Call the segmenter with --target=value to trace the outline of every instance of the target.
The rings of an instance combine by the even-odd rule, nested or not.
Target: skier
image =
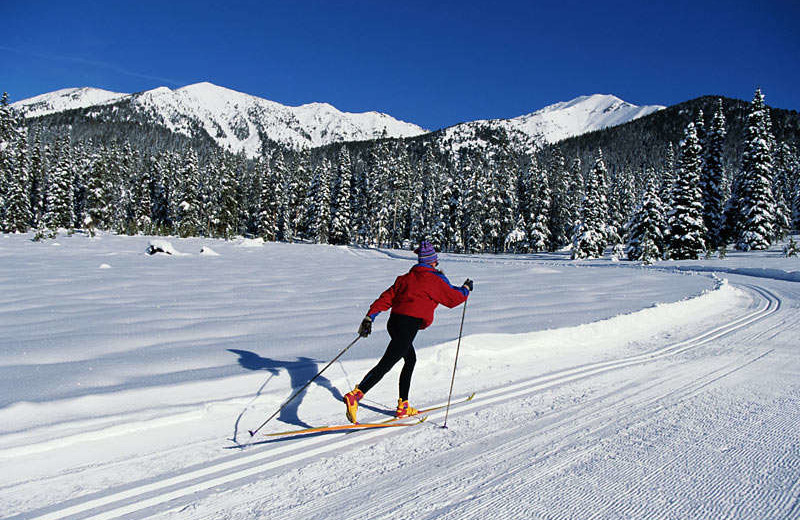
[[[373,321],[380,312],[392,308],[387,327],[391,340],[382,358],[353,390],[344,396],[347,419],[356,424],[358,403],[369,390],[402,358],[404,362],[399,381],[399,398],[395,415],[399,418],[415,415],[419,412],[408,404],[408,398],[411,379],[416,359],[412,343],[418,331],[432,325],[436,305],[441,304],[451,308],[465,302],[473,288],[473,282],[467,278],[460,288],[453,286],[442,272],[438,270],[438,259],[434,246],[423,240],[414,252],[418,255],[418,263],[407,273],[398,277],[393,285],[382,293],[371,305],[357,332],[362,337],[367,337],[371,332]]]

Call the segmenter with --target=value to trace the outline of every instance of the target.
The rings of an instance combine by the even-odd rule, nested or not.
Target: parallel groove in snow
[[[276,448],[270,448],[254,454],[246,454],[181,475],[97,497],[31,518],[55,520],[79,514],[81,518],[104,519],[131,514],[199,492],[205,491],[315,456],[330,452],[389,433],[387,430],[360,433],[356,438],[344,437],[337,441],[331,439],[339,436],[331,436],[308,439]],[[689,339],[652,352],[621,359],[582,366],[550,374],[482,393],[476,400],[457,409],[450,415],[462,415],[489,405],[528,395],[535,392],[564,385],[600,374],[677,355],[739,330],[776,312],[781,308],[780,299],[765,289],[753,286],[747,286],[765,300],[756,310],[740,318]],[[605,428],[603,412],[589,415],[580,425],[572,430],[572,435],[579,436],[598,422],[597,428]],[[621,409],[637,406],[630,399],[623,399],[616,405]],[[641,402],[657,402],[665,396],[644,397]],[[514,450],[513,437],[506,448]],[[470,468],[474,470],[479,461],[471,461]],[[432,414],[432,418],[443,417],[443,413]],[[523,472],[526,467],[517,467],[515,472]],[[568,416],[561,421],[569,421]],[[687,387],[693,386],[691,381]]]

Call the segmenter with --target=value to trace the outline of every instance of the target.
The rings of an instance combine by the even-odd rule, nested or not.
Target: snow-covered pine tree
[[[794,194],[794,188],[800,174],[800,157],[796,146],[792,143],[782,142],[777,148],[774,161],[774,171],[773,192],[776,196],[779,191],[783,194],[785,200],[790,204]]]
[[[45,222],[46,227],[54,232],[60,229],[72,230],[74,221],[74,212],[73,199],[74,193],[72,160],[68,138],[63,138],[58,141],[56,154],[58,159],[49,176],[49,184]]]
[[[551,241],[549,228],[550,214],[551,194],[547,176],[543,168],[536,163],[532,163],[528,196],[528,202],[529,214],[524,216],[528,225],[527,234],[527,243],[531,252],[539,252],[546,251]]]
[[[74,209],[75,227],[83,227],[86,216],[86,211],[88,176],[91,166],[92,155],[91,151],[94,147],[92,140],[90,139],[85,143],[76,143],[73,147],[73,163],[74,167],[73,174],[73,184],[74,192],[73,197]]]
[[[276,191],[280,185],[276,177],[270,167],[270,162],[268,158],[262,156],[256,161],[255,168],[256,185],[259,191],[257,204],[258,212],[255,220],[256,234],[267,241],[276,241],[278,236],[278,225],[279,201]]]
[[[277,239],[288,242],[292,240],[292,232],[290,210],[289,210],[292,187],[289,173],[287,169],[284,155],[280,147],[273,155],[271,159],[271,170],[275,188],[274,197],[277,203],[276,224],[278,232]]]
[[[329,243],[331,222],[331,195],[330,186],[331,164],[327,157],[323,157],[315,169],[312,184],[313,188],[310,192],[310,197],[313,197],[310,207],[311,222],[309,228],[311,233],[311,237],[314,242],[320,244],[325,244]]]
[[[525,221],[521,214],[520,214],[514,227],[510,233],[506,236],[505,245],[505,250],[512,253],[524,253],[529,251],[529,246],[527,242],[526,229]]]
[[[369,170],[365,184],[368,205],[373,213],[374,217],[368,220],[367,243],[383,246],[389,245],[391,238],[392,211],[395,204],[391,166],[391,150],[385,141],[370,152]]]
[[[761,89],[757,89],[748,113],[745,142],[745,149],[742,159],[742,167],[738,205],[741,221],[736,247],[742,251],[768,249],[771,239],[775,236],[774,227],[775,217],[774,212],[775,202],[772,192],[773,165],[770,144],[774,139],[771,134],[768,112]]]
[[[5,91],[0,99],[0,231],[5,218],[6,196],[13,163],[12,157],[14,148],[14,129],[13,116],[9,104],[8,95]]]
[[[696,131],[694,123],[689,123],[684,133],[684,137],[680,144],[680,154],[678,170],[671,195],[672,206],[668,214],[669,242],[670,257],[677,260],[684,259],[697,259],[706,251],[705,234],[705,228],[702,217],[703,212],[702,199],[702,194],[699,183],[702,165],[701,155],[702,151]]]
[[[438,224],[433,231],[433,242],[439,245],[442,251],[452,251],[456,249],[455,243],[457,234],[453,224],[456,220],[456,199],[457,195],[454,191],[455,184],[453,179],[451,166],[447,165],[443,171],[443,178],[440,186],[438,203],[437,204],[438,214],[436,218]]]
[[[508,154],[504,154],[503,158],[499,163],[503,186],[501,193],[501,197],[503,201],[502,214],[502,237],[504,241],[503,249],[507,250],[505,243],[506,238],[517,228],[519,214],[518,183],[518,170],[516,164]]]
[[[659,188],[659,197],[664,207],[665,212],[669,213],[672,207],[672,201],[671,199],[676,170],[676,161],[673,143],[669,143],[667,148],[665,160],[661,167],[660,176],[661,182]]]
[[[706,229],[706,241],[709,248],[716,249],[724,244],[722,230],[725,201],[724,194],[724,181],[725,177],[724,164],[724,143],[727,132],[722,99],[718,99],[718,104],[703,142],[704,158],[700,182],[703,202],[703,218]]]
[[[403,241],[408,238],[408,233],[410,229],[409,210],[414,190],[412,172],[407,151],[404,145],[398,142],[391,146],[388,158],[389,186],[390,199],[386,201],[391,203],[390,210],[391,219],[390,226],[390,245],[396,248],[401,246]]]
[[[580,207],[580,218],[575,228],[573,240],[572,259],[597,258],[603,256],[607,243],[606,229],[607,223],[607,200],[605,190],[606,169],[603,158],[602,150],[598,150],[593,168],[589,172],[585,184],[585,194]]]
[[[350,153],[346,147],[342,147],[339,152],[338,157],[337,172],[334,195],[331,222],[330,243],[338,245],[346,245],[350,244],[354,236],[352,217],[352,189],[353,167]]]
[[[792,211],[791,207],[793,194],[790,188],[792,184],[792,170],[794,159],[796,154],[792,146],[784,142],[777,146],[774,156],[773,195],[775,199],[775,232],[773,237],[773,241],[777,241],[783,239],[792,230]]]
[[[353,191],[352,211],[353,227],[355,231],[354,241],[359,244],[365,245],[369,244],[372,224],[371,219],[373,212],[373,198],[371,193],[374,179],[371,176],[372,171],[368,162],[362,162],[358,164],[354,160],[352,192]],[[358,158],[350,156],[353,160]]]
[[[160,153],[157,158],[156,170],[153,176],[153,208],[152,212],[153,218],[153,232],[157,234],[171,234],[173,225],[173,208],[171,204],[172,193],[174,190],[174,180],[176,176],[176,161],[175,154],[169,152],[165,153]]]
[[[309,150],[301,150],[296,154],[292,169],[288,173],[289,182],[288,191],[288,205],[291,230],[290,235],[290,242],[299,238],[308,238],[308,232],[306,216],[308,215],[308,207],[312,200],[308,196],[312,178],[311,159],[311,155]]]
[[[614,185],[614,202],[610,205],[614,212],[611,218],[611,223],[613,234],[609,232],[609,241],[616,242],[619,246],[627,241],[626,224],[631,218],[636,206],[636,201],[634,183],[634,175],[629,169],[624,168],[617,172]]]
[[[96,229],[107,229],[110,225],[112,211],[110,197],[109,177],[110,173],[107,163],[110,154],[104,145],[100,151],[94,154],[91,159],[91,167],[87,178],[86,211],[83,224],[89,231],[92,236]]]
[[[795,184],[793,199],[792,200],[792,229],[796,231],[800,230],[800,181]]]
[[[158,173],[158,159],[154,156],[150,155],[145,158],[142,166],[140,175],[134,180],[133,191],[133,197],[134,225],[136,233],[150,234],[153,233],[153,204],[154,180]]]
[[[483,245],[486,249],[494,253],[500,253],[504,245],[505,235],[503,228],[502,218],[504,213],[504,201],[502,197],[500,185],[502,181],[499,177],[499,172],[495,166],[489,169],[488,176],[485,183],[480,183],[485,186],[485,190],[482,194],[482,204],[485,215],[483,219],[483,228],[482,232],[485,242]],[[477,197],[480,192],[476,191],[475,194]],[[476,185],[476,190],[480,188]],[[478,247],[478,249],[483,249],[483,247]]]
[[[28,231],[32,220],[29,193],[30,182],[29,177],[29,166],[25,138],[18,134],[16,134],[13,145],[13,155],[11,159],[11,168],[8,173],[8,180],[6,185],[4,206],[5,211],[1,229],[6,232],[16,232],[23,233]]]
[[[41,224],[44,208],[44,193],[46,170],[39,134],[37,132],[33,138],[33,144],[30,153],[29,170],[30,190],[29,195],[32,221],[31,219],[31,224],[34,228],[38,228]]]
[[[775,211],[774,232],[771,241],[776,242],[785,238],[791,230],[792,225],[790,216],[792,211],[784,198],[782,190],[777,192],[775,207]]]
[[[124,147],[119,151],[116,146],[111,149],[116,156],[110,165],[113,172],[115,199],[113,206],[114,210],[114,228],[123,233],[131,233],[134,219],[133,186],[134,173],[138,165],[138,153],[131,147],[130,143],[125,143]]]
[[[482,170],[484,166],[476,150],[469,150],[463,155],[462,166],[462,173],[461,202],[463,206],[463,212],[461,216],[461,231],[463,238],[464,253],[473,253],[483,251],[486,247],[483,224],[487,215],[483,202],[483,195],[488,189],[487,182]]]
[[[549,180],[551,188],[551,205],[548,226],[550,239],[547,250],[556,251],[568,243],[572,225],[570,216],[571,210],[569,201],[570,183],[570,177],[567,171],[565,159],[560,149],[556,148],[551,162]]]
[[[702,151],[700,159],[701,167],[701,172],[705,166],[705,160],[706,154],[705,145],[707,137],[707,133],[706,128],[704,111],[701,108],[698,112],[695,122],[695,130],[697,135],[698,141],[701,147]]]
[[[30,188],[30,168],[27,150],[27,134],[24,130],[24,122],[8,105],[7,95],[4,95],[0,103],[0,231],[11,232],[26,232],[31,225],[32,217],[29,192]]]
[[[420,179],[421,187],[421,204],[422,212],[420,236],[430,240],[438,226],[440,215],[439,202],[440,168],[435,159],[432,152],[432,146],[426,146],[423,158],[418,165],[418,175]],[[412,234],[412,241],[416,239]]]
[[[576,157],[572,162],[569,171],[569,182],[567,194],[567,212],[568,218],[567,237],[567,241],[564,245],[570,243],[576,226],[580,218],[580,210],[582,201],[584,197],[584,182],[582,174],[582,166],[580,157]]]
[[[238,213],[236,220],[236,234],[254,233],[257,230],[255,221],[259,212],[260,184],[256,174],[253,161],[249,161],[243,151],[240,151],[233,159],[234,178],[236,179],[235,188],[235,194],[237,203]]]
[[[639,260],[647,264],[651,263],[661,258],[663,252],[662,247],[664,240],[663,232],[666,226],[664,209],[658,196],[654,177],[655,173],[651,170],[647,176],[646,187],[640,204],[627,224],[626,233],[628,237],[625,251],[628,259],[634,261]]]
[[[193,148],[189,150],[183,159],[183,164],[179,173],[178,233],[182,237],[200,236],[204,229],[204,224],[202,219],[201,206],[201,174],[196,153]]]
[[[239,204],[237,171],[230,156],[224,154],[217,157],[215,162],[216,166],[211,168],[216,173],[218,187],[213,197],[213,213],[211,218],[212,224],[212,234],[217,237],[229,239],[239,233]]]
[[[517,195],[518,180],[513,156],[507,145],[503,145],[490,159],[488,164],[482,170],[483,183],[487,186],[482,206],[486,216],[484,227],[484,249],[497,253],[504,251],[506,247],[506,238],[514,230],[519,206]]]

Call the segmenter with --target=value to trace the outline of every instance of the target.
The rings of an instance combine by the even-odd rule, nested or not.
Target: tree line
[[[488,146],[469,142],[449,149],[434,141],[388,139],[305,150],[271,147],[255,160],[216,149],[201,156],[191,147],[181,151],[149,151],[117,141],[76,140],[67,129],[47,141],[10,108],[5,94],[0,105],[0,226],[4,232],[35,232],[38,238],[52,236],[60,230],[110,230],[118,233],[216,237],[259,236],[267,240],[402,247],[426,237],[444,251],[461,252],[521,253],[558,250],[571,244],[573,258],[600,257],[610,246],[618,256],[647,262],[662,258],[695,258],[731,243],[742,250],[763,249],[799,224],[798,153],[789,143],[776,142],[761,91],[757,91],[749,109],[740,170],[732,171],[722,158],[726,127],[721,104],[707,122],[701,112],[686,128],[678,146],[666,143],[663,162],[636,172],[628,167],[607,169],[602,150],[597,150],[591,164],[563,156],[558,147],[537,153],[519,149],[499,130]]]

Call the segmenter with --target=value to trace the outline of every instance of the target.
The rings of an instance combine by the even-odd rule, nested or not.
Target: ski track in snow
[[[0,462],[18,470],[25,461],[76,460],[73,466],[0,482],[0,516],[13,519],[216,518],[416,518],[800,518],[800,371],[796,345],[800,332],[800,289],[784,264],[748,265],[744,256],[715,264],[659,265],[648,270],[604,262],[568,263],[556,254],[537,257],[464,257],[444,255],[447,268],[472,275],[479,268],[492,304],[477,299],[470,312],[488,309],[501,315],[499,328],[485,318],[475,320],[465,339],[455,399],[477,389],[475,400],[451,408],[446,431],[440,428],[445,411],[431,413],[427,422],[411,427],[257,441],[241,449],[221,450],[215,421],[258,423],[259,414],[272,412],[299,382],[282,367],[265,365],[248,378],[185,355],[157,371],[131,364],[133,374],[141,370],[142,388],[123,379],[97,379],[95,389],[32,388],[42,396],[32,403],[20,402],[1,412],[20,423],[4,426],[0,438]],[[141,249],[132,257],[106,255],[114,269],[102,272],[104,285],[82,284],[74,295],[61,289],[69,279],[51,274],[35,283],[69,297],[59,304],[34,295],[0,300],[0,315],[10,339],[24,338],[0,355],[10,375],[15,363],[50,362],[63,371],[72,353],[100,372],[106,356],[110,367],[144,353],[147,357],[176,347],[185,353],[234,344],[290,318],[298,307],[284,306],[284,295],[302,294],[305,288],[274,274],[247,293],[221,299],[216,286],[202,286],[203,265],[193,259],[147,258],[148,266],[197,266],[167,292],[161,321],[136,290]],[[690,282],[694,274],[679,271],[728,272],[732,289],[694,294],[692,300],[637,310],[597,299],[611,280],[622,284],[626,273],[667,289],[659,276]],[[222,286],[239,277],[257,281],[262,264],[250,262],[264,253],[280,258],[297,251],[308,271],[328,276],[331,261],[373,265],[390,260],[389,271],[414,257],[406,252],[344,248],[314,249],[322,258],[303,257],[305,250],[270,244],[244,252],[214,242],[222,257],[203,260],[218,263],[235,253],[242,263],[232,274],[219,269]],[[143,335],[120,334],[113,348],[95,340],[106,355],[24,347],[63,333],[71,343],[85,337],[69,323],[87,316],[107,320],[131,332],[144,327]],[[417,378],[427,378],[423,406],[447,393],[430,381],[449,378],[454,342],[445,343],[431,330],[432,347],[418,350]],[[569,309],[555,295],[539,302],[544,292],[534,292],[527,312],[554,328],[526,334],[516,300],[503,301],[502,294],[524,279],[524,272],[536,283],[545,279],[554,293],[569,291]],[[326,314],[349,315],[337,289],[323,287],[294,352],[306,354],[306,340],[350,334],[317,320]],[[301,401],[330,403],[334,389],[349,385],[372,360],[367,357],[332,366],[329,387],[312,387]],[[342,413],[334,399],[335,412],[321,406],[293,410],[297,420],[339,421]],[[102,415],[127,399],[155,402],[166,391],[177,394],[157,408],[136,407]],[[386,408],[396,375],[392,372],[365,404]],[[56,413],[50,438],[28,425],[41,413]],[[636,328],[624,335],[613,328],[666,322],[652,338]],[[551,275],[583,280],[588,272],[597,284],[586,292]],[[0,267],[0,286],[17,291],[25,284]],[[693,319],[691,313],[734,297],[728,308]],[[128,305],[132,312],[96,311],[112,295],[120,309]],[[258,308],[266,303],[278,316],[264,327]],[[461,312],[440,315],[437,325],[456,324]],[[585,311],[600,322],[576,326],[575,317]],[[78,252],[68,260],[97,266],[101,263]],[[368,275],[359,282],[373,288],[385,283]],[[211,402],[203,392],[232,387]],[[0,258],[16,258],[3,249],[10,239],[0,237]],[[165,282],[174,272],[144,271]],[[175,294],[201,299],[183,307]],[[565,311],[551,322],[546,307]],[[521,375],[539,363],[550,370]],[[158,436],[185,436],[184,445]],[[346,284],[338,272],[325,281]],[[54,256],[72,254],[69,243]],[[632,290],[633,297],[646,298],[649,292]],[[10,315],[30,319],[25,323],[11,322]],[[624,311],[602,321],[614,307]],[[491,269],[509,269],[493,279]],[[108,329],[93,325],[102,338]],[[144,449],[150,441],[162,451]],[[653,269],[670,271],[652,277]],[[380,338],[370,346],[382,350]]]
[[[597,401],[595,405],[580,404],[555,414],[538,418],[539,425],[524,435],[534,442],[520,442],[521,427],[512,428],[493,441],[491,449],[447,474],[447,481],[463,487],[488,460],[501,459],[518,461],[492,478],[480,482],[481,496],[497,496],[489,500],[460,500],[461,506],[454,509],[457,518],[479,518],[487,510],[502,510],[511,517],[531,513],[526,509],[504,509],[506,488],[521,487],[539,493],[531,483],[544,480],[598,451],[597,445],[577,449],[581,439],[596,436],[605,428],[621,428],[617,417],[629,417],[635,410],[653,406],[670,407],[717,380],[769,354],[768,351],[744,363],[718,369],[702,375],[682,376],[678,387],[673,378],[663,378],[644,391],[640,388],[617,390]],[[172,508],[196,501],[199,493],[219,492],[232,484],[242,484],[247,478],[272,476],[276,470],[309,459],[337,453],[394,433],[383,430],[359,433],[356,437],[342,434],[291,441],[284,446],[274,447],[271,442],[253,454],[249,450],[220,462],[165,479],[111,491],[95,498],[83,499],[68,507],[29,517],[50,520],[74,517],[92,519],[117,518],[133,514],[140,519],[149,517],[164,505]],[[516,399],[521,399],[606,373],[679,355],[731,334],[773,314],[781,308],[780,298],[764,289],[749,285],[749,289],[763,299],[760,306],[742,317],[691,338],[648,353],[623,359],[577,367],[480,393],[473,402],[454,408],[449,416],[454,417],[471,413],[480,415],[480,410]],[[426,489],[437,476],[415,464],[416,485],[398,490],[382,489],[372,492],[380,497],[379,504],[348,513],[347,517],[405,517],[395,509],[407,496],[424,496],[426,503],[446,504],[452,485],[431,491]],[[295,517],[316,518],[330,510],[344,514],[353,498],[346,490],[321,501],[312,501],[306,506],[294,504],[282,513]],[[438,510],[421,511],[409,505],[408,518],[449,517]],[[556,454],[568,456],[542,471],[541,465]],[[444,417],[443,412],[431,413],[430,425]],[[548,433],[558,431],[560,442],[554,445]],[[588,518],[592,511],[576,511],[576,518]],[[615,509],[622,516],[644,512]],[[513,502],[523,504],[532,497],[522,496]],[[599,505],[592,517],[603,518]],[[426,461],[426,467],[438,467],[435,461]],[[537,453],[532,459],[522,456],[528,452]],[[426,429],[428,423],[413,428]]]

